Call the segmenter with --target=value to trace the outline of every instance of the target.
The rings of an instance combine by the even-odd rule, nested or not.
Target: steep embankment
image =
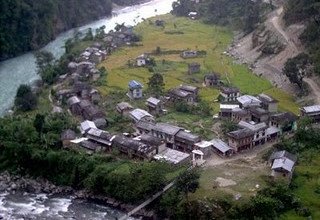
[[[302,33],[305,27],[301,24],[296,24],[284,27],[282,19],[283,15],[283,7],[281,4],[278,8],[269,14],[265,22],[258,27],[255,31],[243,37],[236,39],[234,44],[230,49],[229,53],[237,58],[242,62],[248,63],[256,74],[264,76],[275,85],[289,92],[295,92],[297,88],[292,84],[290,83],[288,79],[282,72],[283,67],[287,59],[291,58],[299,54],[304,49],[299,39],[300,34]]]

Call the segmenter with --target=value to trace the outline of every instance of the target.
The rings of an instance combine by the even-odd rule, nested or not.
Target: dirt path
[[[315,105],[316,104],[320,104],[320,87],[316,82],[314,79],[310,78],[304,78],[303,81],[307,83],[311,89],[314,96]]]

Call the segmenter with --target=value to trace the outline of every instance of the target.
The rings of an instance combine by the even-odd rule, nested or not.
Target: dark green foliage
[[[183,194],[188,198],[188,193],[193,193],[198,189],[199,185],[199,179],[200,175],[199,170],[195,169],[185,171],[185,172],[179,175],[176,181],[176,186],[177,191]]]
[[[160,189],[164,186],[166,180],[165,175],[171,168],[166,163],[150,162],[133,162],[116,160],[113,156],[99,155],[88,156],[87,154],[59,149],[59,138],[62,130],[75,127],[68,115],[58,114],[46,116],[43,126],[43,116],[37,116],[37,119],[30,117],[16,117],[0,118],[0,165],[1,169],[10,169],[16,171],[18,170],[23,174],[27,173],[36,176],[41,176],[57,184],[72,186],[76,188],[85,188],[90,189],[97,193],[109,196],[120,200],[129,203],[137,202],[144,199]],[[39,137],[38,133],[35,127],[43,127],[43,137]]]
[[[45,122],[45,116],[41,114],[37,114],[34,120],[33,125],[38,133],[39,133],[39,137],[42,134]]]
[[[20,85],[17,91],[16,97],[15,98],[15,102],[14,102],[17,109],[21,111],[27,111],[35,109],[37,105],[37,98],[35,94],[33,94],[33,93],[30,86],[26,85]]]
[[[207,116],[211,115],[211,111],[212,111],[210,104],[209,104],[206,102],[201,101],[195,105],[190,105],[184,101],[180,101],[178,102],[174,102],[173,106],[176,111],[179,112],[192,114],[196,114],[204,116]]]
[[[227,133],[233,131],[237,129],[237,124],[230,120],[224,120],[220,126],[220,128],[225,135]]]
[[[99,18],[110,14],[112,10],[112,5],[110,0],[25,0],[8,0],[10,1],[1,0],[0,27],[0,60],[8,58],[27,51],[37,49],[50,41],[61,32]]]
[[[175,2],[173,2],[172,7],[173,8],[172,12],[174,15],[181,16],[187,16],[190,11],[193,11],[195,5],[194,2],[193,2],[189,0],[178,0]]]
[[[303,78],[308,75],[312,74],[312,65],[310,57],[306,54],[302,53],[293,58],[288,59],[284,67],[283,72],[289,79],[291,83],[295,83],[296,84],[302,89],[303,82]]]
[[[164,85],[165,87],[164,80],[162,74],[158,73],[153,73],[151,77],[149,79],[148,85],[148,89],[152,95],[156,95],[154,96],[158,97],[163,94],[164,90]]]

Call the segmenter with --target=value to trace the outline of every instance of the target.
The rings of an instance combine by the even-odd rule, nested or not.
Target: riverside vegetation
[[[180,171],[162,163],[148,163],[128,160],[119,156],[117,152],[107,155],[98,155],[88,156],[82,152],[64,151],[59,140],[59,133],[66,128],[75,128],[76,120],[67,115],[49,114],[40,99],[38,109],[26,114],[17,112],[14,116],[0,119],[0,145],[2,149],[0,157],[1,168],[22,173],[29,173],[35,176],[42,176],[58,184],[70,185],[76,188],[87,188],[129,203],[141,200],[159,189],[167,182],[178,175]],[[200,21],[192,21],[185,18],[177,18],[170,15],[160,17],[166,22],[165,28],[156,27],[151,23],[145,22],[136,27],[136,32],[142,36],[142,46],[128,47],[119,50],[109,57],[107,61],[101,64],[107,71],[98,83],[99,89],[106,98],[106,112],[112,111],[108,102],[112,103],[117,99],[124,97],[128,80],[134,77],[146,84],[154,71],[162,73],[164,77],[164,91],[182,83],[189,83],[193,85],[201,86],[203,75],[208,71],[212,70],[226,74],[221,76],[225,82],[238,86],[243,91],[250,94],[265,92],[280,100],[280,109],[292,111],[297,113],[299,107],[295,103],[293,97],[277,88],[273,88],[268,81],[251,73],[245,66],[234,64],[230,58],[221,55],[231,41],[232,35],[230,29],[204,24]],[[297,168],[297,175],[289,186],[267,180],[267,186],[257,192],[255,197],[234,201],[229,197],[218,199],[214,197],[198,198],[190,196],[198,187],[202,187],[197,180],[199,175],[193,173],[185,175],[179,179],[182,183],[164,195],[153,208],[157,209],[159,216],[175,219],[274,219],[281,215],[283,219],[302,218],[311,214],[314,218],[318,217],[319,196],[318,171],[319,144],[317,143],[319,131],[308,123],[302,123],[294,138],[289,141],[284,141],[278,145],[278,149],[295,149],[295,153],[299,153],[300,163]],[[186,73],[187,62],[175,54],[160,54],[155,58],[156,66],[150,71],[145,68],[130,68],[127,62],[144,52],[156,50],[158,46],[163,51],[175,49],[202,49],[207,51],[207,57],[190,59],[201,63],[205,69],[193,78],[188,77]],[[166,121],[176,120],[177,124],[185,123],[198,133],[211,133],[212,120],[210,116],[193,115],[191,111],[177,111],[174,107],[166,116],[160,119]],[[60,62],[55,63],[62,69],[77,51],[81,51],[93,41],[86,40],[74,43]],[[216,105],[213,101],[218,95],[218,89],[201,88],[200,93],[201,99],[210,106],[210,113],[217,112]],[[52,83],[62,71],[52,71]],[[179,37],[168,33],[174,29],[179,29]],[[48,89],[44,89],[45,95],[40,94],[40,98],[47,97]],[[114,123],[112,129],[117,130],[118,123]],[[197,122],[203,126],[204,130],[198,130],[200,126]],[[144,104],[137,102],[136,106]],[[124,122],[126,128],[129,122]]]

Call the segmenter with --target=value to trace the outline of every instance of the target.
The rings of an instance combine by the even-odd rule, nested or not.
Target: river
[[[44,194],[27,194],[20,191],[15,194],[5,193],[0,193],[0,219],[80,219],[115,219],[124,214],[119,211],[112,208],[88,202],[84,200],[75,200],[70,196],[54,197]],[[117,23],[121,23],[125,22],[126,25],[135,25],[144,19],[170,12],[173,0],[155,0],[147,3],[114,10],[112,16],[91,23],[75,29],[72,29],[59,35],[55,40],[46,45],[43,49],[51,52],[57,58],[61,57],[64,52],[64,41],[74,36],[75,31],[86,32],[90,27],[94,30],[104,25],[106,26],[106,31],[113,29]],[[23,55],[1,62],[0,63],[0,116],[5,114],[8,109],[12,106],[16,91],[20,84],[29,84],[38,78],[36,71],[35,58],[32,51]]]
[[[43,48],[44,49],[50,52],[57,58],[61,57],[65,53],[64,44],[66,40],[74,36],[77,31],[84,33],[90,28],[94,30],[104,25],[106,26],[105,32],[107,32],[113,29],[117,23],[120,24],[124,22],[127,25],[135,25],[143,20],[157,15],[169,13],[171,10],[172,2],[175,0],[154,0],[140,5],[132,6],[114,10],[111,17],[108,17],[68,31],[61,34],[58,37]],[[36,73],[36,69],[35,58],[32,52],[30,52],[23,55],[1,62],[0,63],[0,116],[6,113],[7,110],[12,106],[16,91],[20,84],[30,84],[39,77]]]

